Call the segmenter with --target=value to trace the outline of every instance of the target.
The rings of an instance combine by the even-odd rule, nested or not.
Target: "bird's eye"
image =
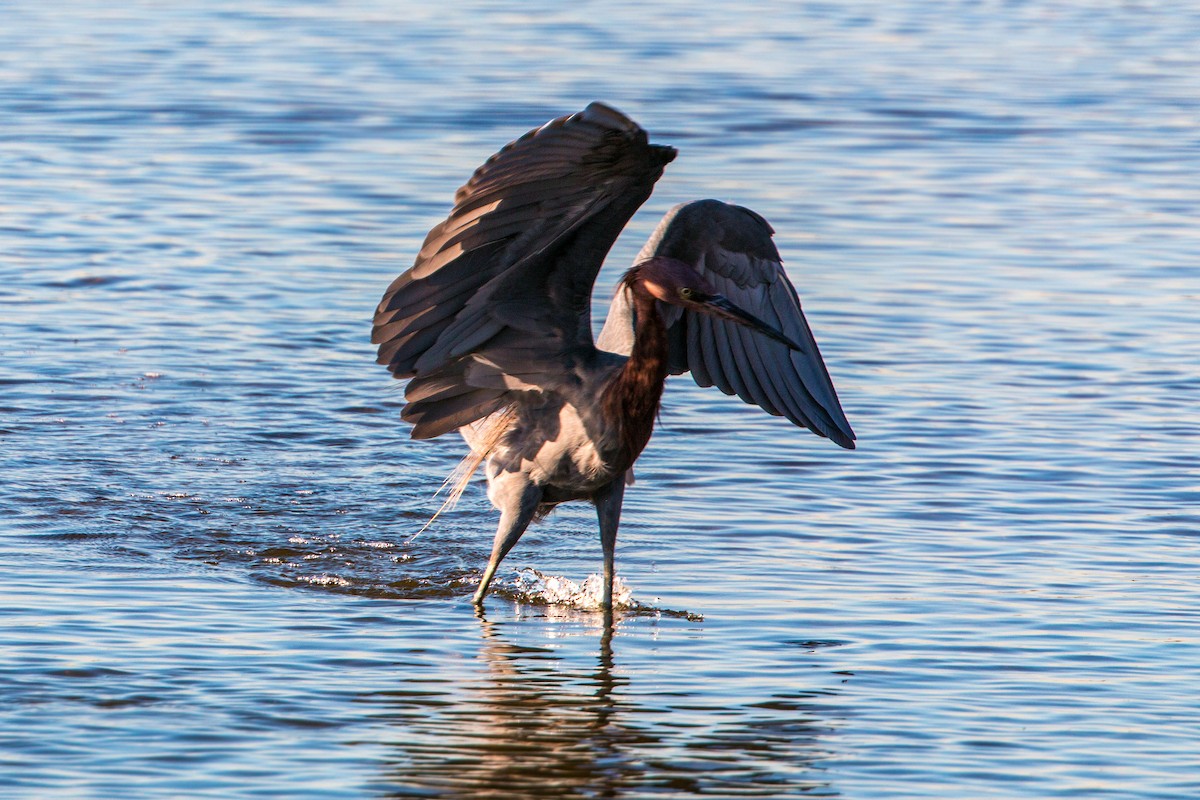
[[[693,289],[686,287],[679,289],[679,293],[682,298],[686,300],[691,300],[695,298],[697,293]]]

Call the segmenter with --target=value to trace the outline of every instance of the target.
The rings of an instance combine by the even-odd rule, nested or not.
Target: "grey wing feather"
[[[512,142],[487,161],[457,193],[451,216],[430,231],[412,268],[392,282],[375,312],[372,342],[379,345],[378,358],[397,378],[411,378],[403,417],[417,423],[413,437],[426,438],[457,428],[504,406],[513,387],[535,388],[570,371],[565,361],[591,350],[590,297],[596,274],[613,242],[676,154],[672,148],[649,144],[645,132],[630,119],[603,104],[593,103],[580,113],[556,119]],[[512,347],[514,333],[526,336],[523,347]]]
[[[660,304],[659,309],[668,325],[669,368],[672,375],[690,371],[699,386],[714,386],[842,445],[853,449],[855,436],[846,418],[794,288],[783,269],[769,223],[748,209],[714,200],[704,200],[680,205],[668,212],[638,256],[638,262],[654,256],[666,256],[686,262],[703,275],[727,299],[776,328],[804,347],[801,352],[728,321]],[[603,349],[627,354],[632,343],[632,314],[629,298],[618,292],[597,345]]]

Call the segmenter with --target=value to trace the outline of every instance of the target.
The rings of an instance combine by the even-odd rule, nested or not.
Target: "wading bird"
[[[590,307],[594,282],[609,248],[677,153],[674,148],[650,144],[643,129],[618,111],[594,102],[580,113],[556,119],[510,143],[487,161],[456,194],[451,216],[430,231],[412,267],[390,285],[376,310],[372,341],[378,345],[378,359],[396,378],[409,378],[401,418],[413,425],[412,438],[426,439],[459,429],[471,448],[457,491],[485,461],[489,498],[501,513],[491,555],[473,600],[481,604],[498,565],[531,523],[565,501],[588,500],[597,508],[603,555],[603,607],[611,610],[615,545],[623,496],[634,463],[650,438],[667,375],[690,372],[700,386],[713,386],[852,449],[854,437],[764,219],[750,210],[711,199],[684,204],[669,211],[620,282],[601,336],[593,341]]]

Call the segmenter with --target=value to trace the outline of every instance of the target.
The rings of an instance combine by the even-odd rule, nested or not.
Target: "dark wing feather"
[[[772,239],[773,230],[763,218],[747,209],[711,199],[677,206],[666,215],[637,258],[639,262],[653,256],[668,256],[688,263],[731,302],[777,328],[804,348],[795,352],[783,344],[734,323],[659,303],[659,310],[668,326],[670,371],[673,375],[689,371],[700,386],[714,386],[832,440],[843,447],[853,448],[855,436],[845,416],[816,343]],[[626,354],[632,342],[629,300],[619,291],[598,344],[602,348]]]
[[[676,155],[672,148],[649,144],[645,132],[630,119],[603,104],[593,103],[582,112],[553,121],[515,140],[489,159],[456,194],[452,214],[429,233],[412,268],[393,281],[376,310],[372,341],[379,345],[378,358],[397,378],[412,378],[404,417],[418,423],[413,435],[428,438],[462,426],[503,406],[510,385],[547,388],[569,370],[568,359],[591,351],[590,297],[596,275],[609,249],[633,213],[647,199],[664,166]],[[513,332],[525,337],[526,346],[512,347]],[[504,380],[507,373],[521,376],[515,381]],[[421,395],[434,385],[436,393]]]

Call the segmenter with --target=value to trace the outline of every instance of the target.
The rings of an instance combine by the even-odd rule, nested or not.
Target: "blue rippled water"
[[[496,797],[1187,798],[1200,796],[1199,424],[1200,13],[1188,3],[761,3],[752,8],[678,2],[431,6],[404,2],[241,2],[196,4],[0,3],[0,795],[7,797]],[[461,441],[410,442],[398,416],[402,396],[374,360],[368,334],[374,305],[475,166],[511,137],[597,98],[616,105],[681,153],[600,274],[596,311],[661,214],[678,201],[713,196],[750,206],[770,220],[861,445],[850,453],[683,378],[671,380],[660,425],[627,496],[617,566],[639,606],[606,632],[598,615],[550,602],[528,571],[579,582],[600,568],[593,511],[566,507],[527,535],[508,559],[484,617],[469,604],[495,525],[481,486],[415,540],[439,502],[431,495],[465,451]]]

